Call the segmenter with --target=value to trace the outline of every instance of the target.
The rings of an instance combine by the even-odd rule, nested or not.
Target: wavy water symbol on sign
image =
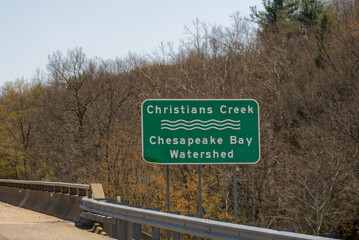
[[[213,119],[202,121],[204,120],[194,119],[196,120],[187,121],[183,119],[179,119],[179,120],[172,121],[168,120],[161,120],[161,129],[172,130],[180,130],[178,129],[187,130],[192,130],[196,129],[203,130],[215,129],[220,130],[230,129],[235,130],[240,130],[240,120],[234,120],[230,119],[220,120]]]

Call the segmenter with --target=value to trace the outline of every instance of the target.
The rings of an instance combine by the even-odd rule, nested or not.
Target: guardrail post
[[[141,240],[142,234],[141,229],[142,231],[142,225],[139,223],[133,223],[133,236],[135,240]],[[143,208],[140,206],[134,206],[137,208]]]
[[[136,240],[141,240],[141,234],[142,236],[141,228],[142,228],[141,224],[137,223],[135,223],[134,226],[134,236]]]
[[[114,236],[120,240],[126,240],[126,222],[127,221],[118,219],[116,220],[116,224],[117,234]]]
[[[181,234],[182,233],[173,231],[172,239],[175,240],[180,240],[181,238]],[[178,215],[180,215],[180,212],[178,211],[174,211],[170,213],[172,213]]]
[[[114,234],[112,236],[117,238],[118,236],[119,229],[118,228],[117,219],[115,219],[114,223],[112,225],[112,232],[113,230],[112,234]]]
[[[160,228],[154,227],[152,227],[152,240],[160,240]],[[153,209],[153,210],[158,211],[160,211],[160,208],[156,207],[154,208]]]
[[[152,240],[160,240],[160,228],[154,227],[152,227]]]
[[[197,236],[195,236],[195,240],[202,240],[202,238]],[[202,216],[198,215],[194,215],[194,217],[198,218],[202,218]]]
[[[126,222],[127,227],[125,228],[127,228],[126,231],[126,240],[133,240],[134,238],[134,223],[132,222]]]
[[[117,222],[115,218],[109,217],[105,217],[103,221],[104,230],[109,236],[114,237],[116,234],[117,236],[117,232],[116,229],[117,231],[116,224]]]
[[[114,234],[112,223],[108,222],[105,220],[104,225],[104,230],[109,236],[113,236]]]
[[[173,240],[180,240],[181,239],[181,235],[180,232],[173,232]]]

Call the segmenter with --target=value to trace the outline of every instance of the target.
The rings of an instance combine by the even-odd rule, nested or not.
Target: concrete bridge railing
[[[78,184],[59,182],[31,181],[16,180],[0,179],[0,201],[6,202],[14,205],[36,211],[58,217],[64,219],[76,222],[80,220],[81,208],[80,210],[81,199],[84,197],[104,197],[104,195],[101,184]]]

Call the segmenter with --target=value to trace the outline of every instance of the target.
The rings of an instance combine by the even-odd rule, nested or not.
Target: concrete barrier
[[[61,183],[55,183],[43,182],[43,184],[40,182],[25,181],[9,180],[0,180],[0,201],[28,209],[57,217],[75,222],[79,221],[81,212],[80,206],[82,197],[89,197],[103,194],[102,185],[100,188],[97,184],[97,189],[91,190],[90,185],[80,185]]]

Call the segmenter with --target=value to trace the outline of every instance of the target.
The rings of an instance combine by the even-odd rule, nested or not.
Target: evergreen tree
[[[324,11],[324,5],[323,1],[319,0],[302,0],[300,4],[300,9],[299,13],[298,20],[302,23],[307,27],[314,26],[312,25],[318,24],[318,20],[319,20]]]
[[[256,7],[251,7],[251,16],[252,20],[258,24],[261,32],[279,32],[279,29],[282,27],[295,24],[293,25],[297,26],[293,29],[298,29],[309,28],[321,24],[322,17],[325,12],[325,5],[323,0],[263,0],[264,11],[258,11]]]
[[[251,7],[251,12],[252,10],[251,16],[252,20],[257,23],[262,31],[268,31],[266,30],[277,31],[278,29],[278,23],[290,22],[295,19],[295,14],[299,7],[299,0],[263,0],[263,4],[265,9],[264,11],[258,11],[256,7]]]

